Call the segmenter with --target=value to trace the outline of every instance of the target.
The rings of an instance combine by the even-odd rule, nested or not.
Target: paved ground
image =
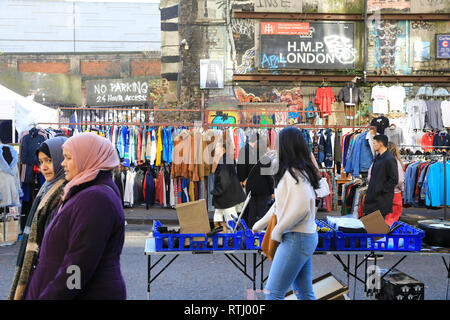
[[[193,299],[242,300],[251,298],[262,299],[262,295],[259,291],[253,296],[251,282],[242,274],[222,255],[182,255],[170,266],[161,275],[151,286],[151,299],[174,299],[189,300]],[[144,254],[144,248],[145,240],[151,230],[151,220],[156,219],[172,224],[176,223],[176,211],[168,209],[152,209],[148,211],[139,209],[127,210],[126,240],[121,259],[122,270],[127,286],[128,299],[133,300],[147,299],[147,260]],[[425,299],[431,299],[440,300],[445,299],[445,292],[447,284],[446,271],[441,257],[410,256],[397,267],[407,274],[425,283]],[[18,245],[0,247],[0,299],[6,299],[13,274]],[[313,278],[331,272],[343,282],[347,284],[347,277],[342,267],[333,256],[315,255],[313,259]],[[354,280],[350,278],[349,285],[350,291],[349,296],[358,300],[369,299],[364,295],[362,283],[358,283],[354,291]],[[385,255],[385,258],[377,263],[381,267],[391,267],[400,257]],[[423,211],[411,210],[411,214],[421,214],[422,218],[435,216],[441,212],[422,210]],[[265,263],[265,275],[270,271],[270,261]],[[413,221],[416,217],[405,214],[404,218]],[[247,263],[251,269],[251,260],[248,256]],[[360,270],[359,277],[364,277]],[[354,261],[352,256],[352,266]]]

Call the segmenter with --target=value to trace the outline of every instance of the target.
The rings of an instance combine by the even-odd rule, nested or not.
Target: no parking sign
[[[450,59],[450,34],[437,34],[436,37],[436,59]]]

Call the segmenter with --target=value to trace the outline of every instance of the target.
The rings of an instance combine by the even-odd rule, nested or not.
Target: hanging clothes
[[[335,102],[336,101],[335,96],[333,92],[331,87],[327,86],[328,87],[318,87],[316,93],[315,100],[315,104],[317,104],[319,108],[322,113],[321,116],[324,117],[328,117],[331,113],[331,104]]]
[[[163,145],[162,129],[163,128],[159,127],[157,132],[156,145],[156,151],[155,166],[161,166],[161,164]]]
[[[0,207],[21,206],[20,198],[23,194],[20,183],[18,168],[18,164],[19,158],[17,151],[13,147],[8,145],[0,144]]]
[[[146,208],[147,210],[154,205],[155,199],[155,185],[154,178],[150,170],[149,169],[145,175],[144,185],[143,187],[144,195],[144,199],[146,204]]]

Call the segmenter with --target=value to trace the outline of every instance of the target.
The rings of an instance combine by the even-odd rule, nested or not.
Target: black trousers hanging
[[[251,198],[243,215],[243,218],[249,229],[251,229],[256,222],[260,219],[267,213],[271,199],[271,195],[252,195]]]

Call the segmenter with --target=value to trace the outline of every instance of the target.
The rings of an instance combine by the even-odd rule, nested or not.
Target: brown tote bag
[[[280,243],[276,241],[271,239],[272,230],[276,225],[277,221],[276,214],[273,214],[269,223],[266,229],[264,237],[261,245],[261,249],[267,257],[268,259],[272,261],[275,255],[275,253],[279,244]]]

